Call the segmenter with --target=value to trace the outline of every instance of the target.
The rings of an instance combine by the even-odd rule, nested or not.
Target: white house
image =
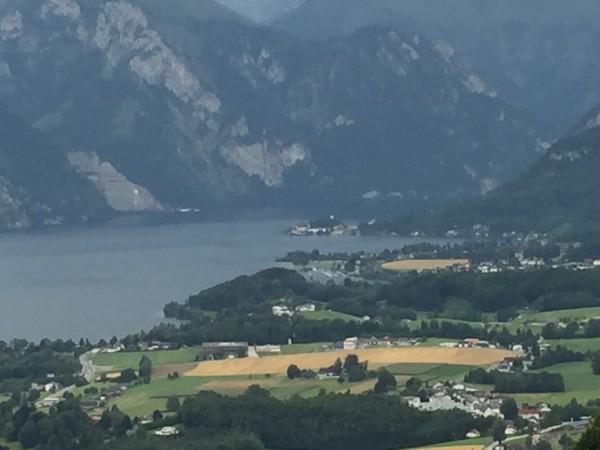
[[[154,434],[158,436],[164,436],[168,437],[171,436],[175,436],[179,434],[179,431],[174,427],[167,426],[155,431]]]
[[[352,337],[345,339],[343,342],[343,349],[346,350],[356,350],[358,346],[359,341],[357,337]]]
[[[414,408],[418,408],[421,404],[420,397],[408,396],[407,397],[403,397],[403,399],[410,407]]]
[[[286,315],[291,317],[294,313],[291,309],[286,306],[282,305],[277,305],[272,307],[272,315],[280,317]]]
[[[481,435],[480,431],[476,429],[473,429],[466,434],[466,438],[470,439],[473,438],[479,438]]]
[[[298,306],[295,309],[295,311],[300,312],[313,312],[316,310],[316,306],[315,305],[310,303],[306,303]]]

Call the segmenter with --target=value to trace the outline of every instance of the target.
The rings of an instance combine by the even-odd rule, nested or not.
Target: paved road
[[[589,424],[589,420],[581,420],[577,421],[569,422],[564,422],[561,424],[546,428],[540,431],[537,434],[541,435],[549,433],[560,429],[564,427],[568,426],[576,428],[583,428]],[[509,443],[521,439],[527,435],[522,435],[520,436],[515,436],[505,439],[504,443]],[[483,450],[494,450],[497,444],[499,442],[495,441],[485,446]]]
[[[92,350],[81,355],[79,359],[80,363],[82,367],[81,371],[81,375],[89,382],[93,381],[97,372],[104,372],[109,371],[114,368],[110,366],[100,366],[94,365],[91,361],[89,357],[96,353]]]
[[[36,407],[50,406],[59,402],[62,400],[65,393],[70,392],[74,390],[76,386],[75,385],[71,385],[60,390],[41,400],[38,400],[35,404]]]
[[[89,361],[90,351],[81,355],[79,359],[80,363],[82,367],[81,372],[82,376],[89,382],[94,379],[95,371],[94,366],[90,360]]]

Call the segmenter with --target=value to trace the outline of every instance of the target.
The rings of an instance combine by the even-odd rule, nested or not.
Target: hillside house
[[[154,431],[154,434],[158,436],[165,437],[172,437],[176,436],[180,433],[179,432],[175,427],[167,426],[168,427],[164,427],[159,430]]]
[[[316,310],[316,305],[310,303],[306,303],[298,306],[296,306],[295,311],[298,312],[315,312]]]
[[[539,422],[540,418],[540,412],[539,408],[535,407],[523,407],[519,409],[518,414],[522,419],[532,422]]]
[[[473,429],[466,433],[466,438],[469,439],[475,438],[479,438],[481,435],[480,431],[476,429]]]
[[[256,345],[255,347],[255,351],[260,354],[260,353],[269,354],[280,354],[281,352],[281,346],[279,345]]]
[[[359,341],[357,337],[352,337],[345,339],[343,342],[343,349],[346,350],[355,350],[357,349],[359,345]]]
[[[277,305],[272,307],[272,313],[273,315],[278,317],[287,316],[291,317],[294,315],[294,311],[287,306],[283,305]]]

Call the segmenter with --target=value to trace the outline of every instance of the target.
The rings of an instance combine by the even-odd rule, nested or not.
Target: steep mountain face
[[[0,98],[18,115],[51,140],[58,143],[78,181],[85,177],[106,205],[117,211],[166,210],[179,206],[199,208],[207,215],[222,208],[296,208],[308,212],[333,209],[343,212],[406,206],[427,201],[436,202],[486,191],[509,178],[534,159],[539,142],[530,117],[503,101],[494,89],[455,58],[449,48],[384,27],[373,27],[324,43],[306,43],[267,28],[256,27],[209,0],[164,2],[157,0],[120,1],[72,0],[5,0],[0,2]]]
[[[24,228],[36,225],[87,221],[109,216],[110,212],[104,201],[89,181],[73,172],[66,156],[42,134],[33,129],[25,122],[6,111],[3,106],[0,106],[0,228]]]
[[[593,231],[597,234],[600,221],[600,180],[597,175],[600,170],[600,107],[593,110],[564,138],[559,141],[535,164],[516,180],[481,198],[443,208],[429,213],[400,218],[396,223],[384,224],[383,228],[405,233],[417,230],[436,233],[452,230],[466,231],[481,230],[483,226],[490,228],[493,234],[512,232],[549,232],[559,236],[583,236]]]
[[[567,2],[560,0],[450,0],[374,0],[367,2],[359,0],[306,0],[303,5],[279,19],[275,25],[294,35],[310,39],[323,39],[333,36],[346,34],[367,25],[380,24],[398,27],[408,33],[423,35],[433,40],[446,42],[478,72],[513,102],[521,104],[533,111],[541,111],[561,134],[600,100],[600,90],[595,75],[600,68],[600,57],[595,50],[600,34],[600,3],[593,0],[575,0]]]

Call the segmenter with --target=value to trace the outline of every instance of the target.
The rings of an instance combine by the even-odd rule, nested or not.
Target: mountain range
[[[556,238],[581,239],[586,241],[600,232],[600,181],[597,174],[600,170],[600,107],[596,107],[563,138],[554,145],[531,167],[513,182],[509,183],[486,195],[472,200],[442,207],[429,212],[404,215],[394,221],[374,225],[369,231],[377,230],[394,231],[405,235],[416,231],[437,235],[450,231],[461,235],[488,232],[494,235],[518,233],[545,232]]]
[[[0,95],[6,114],[22,123],[22,137],[34,136],[40,146],[52,148],[52,164],[40,157],[35,148],[22,143],[3,169],[5,192],[0,198],[1,225],[6,228],[85,220],[126,212],[165,211],[194,207],[206,218],[223,210],[271,208],[308,214],[323,211],[357,215],[441,203],[486,192],[511,179],[540,155],[549,134],[538,116],[508,99],[460,58],[450,45],[386,25],[373,25],[322,41],[304,40],[272,27],[258,26],[212,0],[116,0],[5,0],[0,2]],[[5,129],[0,137],[0,154],[10,154],[11,144],[21,142]],[[33,174],[52,170],[52,182]],[[27,177],[12,171],[17,166],[25,168]]]
[[[600,102],[600,89],[596,75],[600,69],[600,56],[596,50],[596,43],[600,38],[600,3],[594,0],[501,0],[305,0],[302,5],[277,19],[274,25],[293,35],[307,39],[320,40],[345,35],[363,27],[377,24],[396,27],[411,35],[418,35],[449,44],[461,58],[511,102],[542,114],[559,134],[564,133],[590,109]]]

